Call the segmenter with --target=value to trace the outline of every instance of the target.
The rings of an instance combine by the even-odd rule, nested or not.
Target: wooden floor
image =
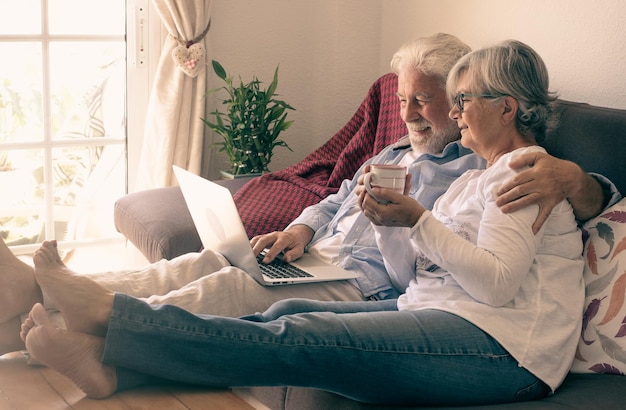
[[[106,409],[195,410],[199,409],[204,410],[222,409],[227,410],[253,410],[255,409],[229,390],[215,390],[175,386],[137,389],[119,393],[103,400],[93,400],[86,398],[82,392],[66,378],[46,367],[27,365],[23,356],[19,352],[0,356],[0,410],[49,410],[76,409],[95,410]]]

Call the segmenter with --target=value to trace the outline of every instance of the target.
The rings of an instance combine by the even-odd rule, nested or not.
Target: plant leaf
[[[278,79],[278,65],[275,70],[275,71],[272,83],[271,83],[266,92],[267,92],[268,98],[273,96],[277,87]]]
[[[619,312],[624,304],[624,301],[626,289],[626,272],[615,281],[612,289],[610,302],[607,310],[604,317],[599,325],[605,324],[613,319]]]
[[[286,109],[295,110],[294,108],[284,101],[275,99],[274,102],[275,103],[280,106]]]
[[[225,70],[221,64],[217,61],[216,60],[212,60],[212,64],[214,71],[218,77],[222,79],[222,80],[226,80],[227,75]]]

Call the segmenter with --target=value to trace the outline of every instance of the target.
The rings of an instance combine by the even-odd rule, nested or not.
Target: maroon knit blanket
[[[406,134],[406,127],[399,115],[399,104],[397,94],[397,76],[391,72],[379,78],[371,87],[365,99],[349,122],[322,146],[310,154],[302,161],[282,170],[269,173],[250,181],[237,192],[234,198],[249,237],[283,229],[307,207],[336,192],[344,179],[351,179],[360,166],[368,159]]]

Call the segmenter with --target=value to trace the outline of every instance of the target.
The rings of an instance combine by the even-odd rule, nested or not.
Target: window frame
[[[150,85],[154,77],[160,56],[160,50],[164,32],[158,15],[150,0],[126,0],[126,33],[118,35],[81,35],[49,34],[44,26],[39,34],[0,34],[0,42],[31,42],[40,43],[42,47],[42,69],[44,73],[42,81],[44,95],[50,95],[50,76],[49,43],[54,42],[63,42],[76,40],[119,41],[126,41],[126,106],[125,110],[126,128],[126,135],[120,138],[76,139],[71,141],[53,138],[51,130],[51,105],[49,99],[44,98],[42,102],[44,135],[43,141],[26,141],[0,142],[0,150],[15,149],[41,149],[46,157],[45,164],[47,174],[52,176],[52,153],[54,149],[78,145],[83,146],[125,144],[126,162],[126,178],[124,192],[129,192],[137,173],[137,168],[141,155],[141,148],[143,144],[143,131],[149,100]],[[53,193],[53,182],[49,176],[44,183],[45,238],[54,238],[54,204],[49,197]],[[65,245],[75,248],[99,246],[112,243],[125,243],[125,238],[120,235],[115,237],[106,237],[89,240],[78,240],[62,241]],[[147,39],[143,46],[143,64],[135,64],[130,57],[134,55],[135,50],[130,50],[129,45],[136,44],[137,36]],[[18,255],[31,254],[38,248],[39,244],[11,246],[12,251]],[[137,31],[130,18],[136,15],[138,8],[142,10],[142,31]],[[42,0],[42,13],[47,13],[47,2],[53,0]]]

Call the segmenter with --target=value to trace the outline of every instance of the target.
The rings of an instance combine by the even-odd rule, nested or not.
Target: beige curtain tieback
[[[175,36],[170,33],[168,34],[180,44],[172,50],[172,57],[177,68],[181,69],[184,73],[190,77],[195,78],[206,64],[205,59],[206,55],[206,51],[203,43],[200,43],[209,31],[211,24],[210,19],[206,28],[201,34],[192,40],[186,41]]]

